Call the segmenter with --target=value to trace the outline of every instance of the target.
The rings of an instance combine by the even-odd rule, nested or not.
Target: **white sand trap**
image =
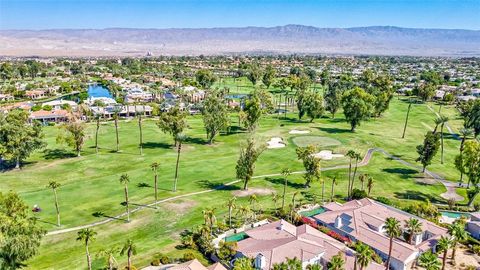
[[[282,148],[286,146],[282,138],[278,137],[272,137],[267,143],[267,148],[272,149],[278,148]]]
[[[237,190],[232,192],[234,196],[239,197],[244,197],[249,196],[254,194],[257,195],[263,196],[273,194],[275,191],[271,189],[267,188],[250,188],[247,190]]]
[[[311,132],[308,130],[299,130],[293,129],[295,130],[292,130],[288,133],[291,134],[307,134]]]
[[[341,154],[333,154],[331,150],[323,150],[313,155],[316,156],[314,157],[324,160],[331,160],[335,158],[340,158],[344,156]]]

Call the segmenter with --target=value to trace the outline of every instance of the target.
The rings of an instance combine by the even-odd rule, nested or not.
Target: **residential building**
[[[317,264],[325,267],[332,257],[340,253],[346,262],[345,269],[349,270],[354,269],[354,251],[350,249],[344,244],[310,226],[305,224],[298,227],[289,223],[284,220],[269,223],[253,229],[245,231],[247,238],[238,242],[237,253],[236,258],[247,257],[254,259],[255,268],[265,270],[272,269],[274,264],[285,262],[289,259],[298,258],[302,263],[302,268],[306,269],[307,265]],[[365,270],[379,270],[385,268],[373,261]]]
[[[480,240],[480,212],[476,212],[471,214],[471,219],[467,224],[467,230],[471,235],[473,237]]]
[[[177,265],[165,269],[172,270],[227,270],[222,264],[218,263],[213,264],[207,267],[206,267],[200,263],[197,259],[196,259]]]
[[[391,269],[398,270],[410,269],[420,254],[428,250],[434,249],[438,240],[441,236],[447,235],[447,229],[441,227],[431,222],[389,206],[380,203],[370,199],[367,198],[359,200],[353,200],[344,204],[340,204],[335,202],[325,205],[325,212],[313,217],[319,224],[327,227],[344,236],[349,238],[353,241],[360,241],[370,246],[383,260],[387,259],[390,245],[390,241],[385,231],[385,220],[390,217],[395,218],[400,221],[402,227],[409,218],[416,218],[422,223],[422,232],[413,236],[412,243],[409,243],[401,237],[393,240],[393,245],[391,263]]]
[[[27,90],[29,91],[25,91],[25,96],[31,99],[39,99],[44,98],[46,97],[45,92],[46,91],[40,90]]]
[[[67,121],[70,115],[68,111],[61,109],[57,110],[52,110],[50,111],[42,110],[31,112],[30,116],[30,120],[36,120],[41,122],[45,124],[52,122],[55,123],[63,122]]]

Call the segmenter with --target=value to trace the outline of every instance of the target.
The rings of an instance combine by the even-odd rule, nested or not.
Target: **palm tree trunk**
[[[143,140],[142,123],[142,119],[140,114],[139,117],[139,124],[138,122],[139,126],[139,137],[140,137],[139,139],[140,155],[143,155]]]
[[[91,258],[89,253],[88,244],[87,242],[85,245],[86,249],[86,253],[87,261],[88,270],[91,270],[92,269],[91,262]]]
[[[391,254],[393,246],[393,237],[390,237],[389,251],[387,260],[386,264],[386,268],[384,269],[388,270],[390,267]]]
[[[154,186],[155,192],[154,190],[155,198],[155,203],[157,203],[158,199],[158,175],[156,171],[155,170],[154,181]]]
[[[126,184],[124,189],[125,197],[126,208],[127,216],[127,220],[128,222],[130,221],[129,204],[128,191],[128,187]]]
[[[350,193],[351,179],[351,175],[352,163],[352,159],[350,159],[348,174],[348,182],[347,193],[349,199],[350,197]]]
[[[232,228],[232,223],[231,219],[232,215],[232,207],[229,207],[228,214],[229,212],[229,228]]]
[[[351,196],[353,191],[354,185],[354,183],[358,167],[358,159],[356,159],[356,161],[353,175],[351,183],[350,192]]]
[[[451,257],[452,261],[452,264],[455,265],[456,249],[457,244],[456,242],[456,240],[452,246],[452,253]]]
[[[285,177],[285,181],[283,190],[282,205],[282,210],[284,210],[285,202],[286,190],[288,183],[287,177]]]
[[[324,200],[325,188],[325,180],[323,180],[322,183],[322,206],[324,204]]]
[[[410,101],[407,111],[407,115],[405,121],[403,132],[402,136],[402,140],[405,136],[406,130],[408,122],[410,110],[411,108],[411,103]]]
[[[440,133],[441,137],[441,164],[445,163],[444,162],[444,136],[443,131],[444,125],[442,122],[441,129],[441,135]]]
[[[114,122],[115,126],[116,138],[116,151],[119,152],[119,141],[118,126],[118,116],[116,116]]]
[[[448,249],[445,249],[442,260],[442,270],[445,270],[447,255]]]
[[[130,248],[129,247],[128,256],[127,262],[128,266],[128,270],[131,270],[131,260],[132,252]]]
[[[177,152],[177,156],[176,165],[175,174],[174,187],[173,191],[176,192],[177,188],[178,175],[179,161],[181,150],[181,142],[179,142],[178,145]]]
[[[97,121],[95,136],[95,146],[96,152],[98,155],[98,135],[100,124],[100,119],[98,116]]]
[[[57,215],[57,226],[60,227],[60,214],[58,201],[57,194],[55,189],[53,189],[55,202],[55,206]]]
[[[287,93],[285,93],[285,97],[284,110],[284,119],[288,118],[287,117]]]
[[[330,201],[333,202],[334,194],[334,190],[335,180],[332,180],[331,194]]]

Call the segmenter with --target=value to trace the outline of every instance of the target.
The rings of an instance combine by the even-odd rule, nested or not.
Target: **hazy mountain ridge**
[[[274,27],[203,28],[136,29],[128,28],[88,29],[19,30],[0,30],[0,55],[23,56],[33,55],[46,56],[63,56],[67,55],[80,56],[143,55],[147,53],[180,55],[246,53],[256,53],[267,52],[272,53],[343,54],[414,55],[443,56],[480,56],[480,31],[456,29],[417,29],[388,26],[357,27],[351,28],[321,28],[299,25],[287,25]]]

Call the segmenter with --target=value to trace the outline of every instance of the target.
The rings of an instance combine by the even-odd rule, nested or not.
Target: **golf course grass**
[[[171,136],[162,133],[152,118],[143,122],[144,148],[142,156],[138,147],[138,123],[135,119],[120,122],[120,153],[115,152],[115,131],[112,121],[101,124],[99,139],[100,152],[96,155],[94,147],[95,124],[89,124],[85,146],[81,157],[75,157],[72,150],[56,143],[57,127],[45,127],[45,136],[48,146],[30,157],[22,169],[7,171],[0,174],[0,191],[17,191],[29,206],[38,205],[43,210],[36,215],[46,230],[51,231],[102,221],[107,217],[123,213],[125,209],[121,204],[124,200],[123,187],[119,182],[120,175],[126,173],[130,175],[129,191],[132,208],[154,202],[153,174],[149,164],[159,162],[159,199],[211,189],[235,180],[235,166],[241,144],[245,136],[243,132],[220,135],[212,145],[207,144],[201,115],[188,117],[189,128],[185,131],[188,138],[183,147],[180,159],[178,191],[172,192],[176,155]],[[435,114],[424,104],[413,104],[405,139],[401,138],[408,103],[396,98],[390,103],[390,108],[382,117],[365,122],[353,133],[340,112],[334,118],[326,117],[310,122],[297,121],[295,113],[289,113],[286,120],[276,115],[266,116],[262,119],[256,133],[258,142],[264,142],[273,137],[280,137],[292,142],[280,149],[265,149],[256,164],[255,176],[278,174],[287,167],[294,171],[303,171],[302,163],[298,161],[295,152],[296,145],[318,144],[339,153],[352,149],[364,155],[368,149],[378,147],[410,163],[418,165],[415,147],[422,142],[428,126],[434,126]],[[148,207],[132,214],[130,224],[120,220],[94,227],[98,234],[90,249],[93,254],[104,248],[122,245],[128,238],[135,241],[138,253],[133,259],[136,266],[146,266],[155,254],[161,253],[179,257],[187,251],[175,248],[179,243],[180,233],[204,222],[201,211],[207,207],[213,207],[219,220],[224,219],[227,211],[226,201],[233,196],[232,192],[241,188],[241,182],[224,189],[182,198],[159,204],[157,209]],[[442,185],[434,182],[429,184],[418,171],[389,158],[380,153],[374,153],[369,165],[358,168],[358,173],[368,173],[376,180],[371,194],[373,198],[382,196],[400,204],[429,200],[435,203],[446,203],[439,195],[447,190]],[[45,236],[38,255],[28,262],[29,269],[63,269],[82,268],[85,263],[83,243],[76,241],[76,232]],[[460,176],[453,163],[461,142],[449,134],[445,135],[445,164],[440,163],[440,152],[428,169],[451,181],[457,181]],[[331,177],[336,176],[339,183],[335,186],[334,197],[340,201],[346,196],[347,169],[335,169],[322,172],[322,177],[325,181],[325,197],[330,199]],[[269,189],[281,193],[283,182],[282,176],[256,177],[250,184],[251,188]],[[52,179],[62,184],[58,191],[62,222],[62,227],[55,226],[56,217],[52,190],[46,187]],[[304,191],[302,174],[293,174],[289,179],[287,200],[296,191]],[[347,158],[321,162],[323,168],[349,164]],[[259,196],[261,209],[267,209],[273,206],[271,195]],[[321,183],[314,183],[308,192],[321,199]],[[312,131],[307,135],[288,134],[292,129]],[[98,258],[93,261],[94,270],[100,268],[104,261]],[[454,109],[446,107],[442,111],[455,117]],[[247,204],[248,197],[238,198],[238,204]],[[451,124],[454,131],[459,130],[455,119]],[[127,258],[118,256],[117,260],[123,265]],[[232,114],[232,126],[238,118]],[[465,197],[465,190],[459,190],[459,194]],[[299,195],[301,201],[309,196]]]

